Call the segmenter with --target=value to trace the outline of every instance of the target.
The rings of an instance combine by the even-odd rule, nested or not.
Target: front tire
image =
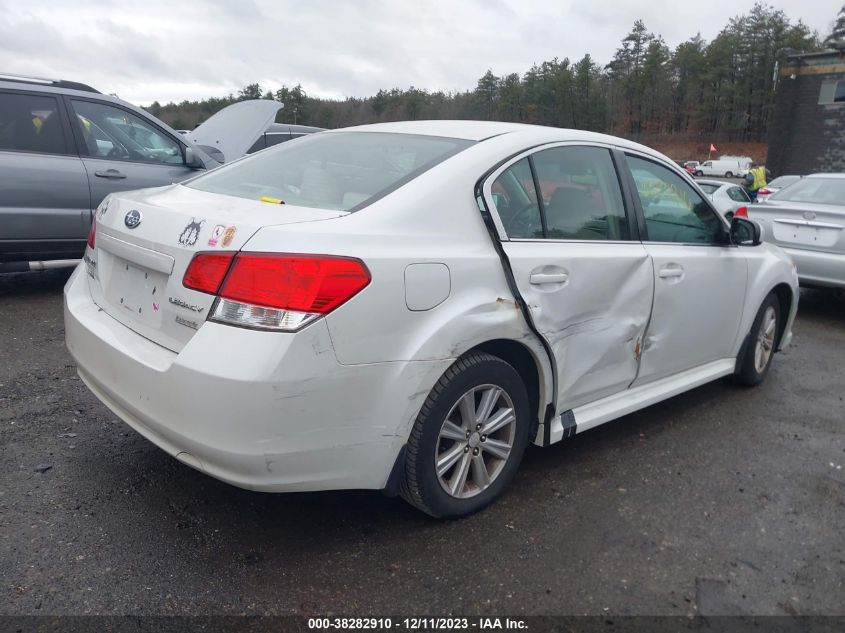
[[[440,518],[456,518],[477,512],[491,503],[513,478],[529,440],[529,404],[525,386],[516,370],[502,359],[482,352],[471,352],[457,360],[437,382],[422,407],[411,432],[407,445],[404,478],[400,486],[400,494],[405,500],[429,515]]]
[[[778,299],[774,293],[770,293],[763,302],[756,316],[750,332],[748,344],[743,354],[743,358],[738,371],[734,376],[734,381],[738,384],[745,386],[756,386],[762,383],[769,371],[776,347],[780,325],[780,305]]]
[[[699,170],[697,170],[694,172],[694,176],[699,177],[703,176],[703,172]]]

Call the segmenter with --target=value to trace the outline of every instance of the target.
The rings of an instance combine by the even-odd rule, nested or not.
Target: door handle
[[[110,179],[126,179],[127,175],[115,169],[109,169],[104,171],[96,171],[95,174],[98,177]]]
[[[546,284],[565,283],[568,279],[569,275],[565,272],[560,272],[556,273],[532,273],[529,279],[531,284],[536,285]]]
[[[683,268],[676,264],[670,264],[663,267],[658,271],[658,277],[665,279],[679,278],[683,276],[684,272]]]

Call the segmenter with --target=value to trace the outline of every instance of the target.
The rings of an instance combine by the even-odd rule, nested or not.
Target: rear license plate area
[[[121,311],[125,315],[152,326],[157,327],[161,325],[163,308],[163,304],[166,300],[165,291],[168,276],[162,273],[150,270],[116,256],[112,256],[111,272],[105,292],[106,300]]]

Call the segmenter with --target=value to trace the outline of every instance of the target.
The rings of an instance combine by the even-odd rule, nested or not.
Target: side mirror
[[[199,169],[204,168],[204,165],[201,159],[197,155],[192,147],[185,146],[185,165],[190,168]]]
[[[761,242],[761,231],[759,225],[746,218],[735,216],[731,219],[730,236],[731,243],[738,246],[758,246]]]

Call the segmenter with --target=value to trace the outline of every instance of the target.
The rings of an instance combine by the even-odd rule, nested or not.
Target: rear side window
[[[706,194],[712,194],[719,189],[721,185],[717,185],[708,183],[702,183],[698,182],[699,186]]]
[[[543,226],[529,159],[524,157],[509,167],[496,178],[491,187],[491,195],[498,214],[508,236],[515,239],[521,239],[544,238]]]
[[[547,235],[548,239],[589,240],[629,240],[629,232],[620,188],[609,150],[595,147],[568,146],[548,149],[536,153],[533,158],[546,216]]]
[[[4,93],[0,93],[0,150],[61,154],[67,153],[67,147],[56,98],[49,96]]]
[[[744,190],[739,187],[730,187],[727,191],[728,196],[733,200],[739,202],[750,202],[750,199]]]
[[[392,133],[366,132],[333,132],[311,135],[269,148],[250,157],[219,168],[190,182],[186,186],[205,191],[256,200],[266,197],[297,206],[355,211],[394,190],[451,156],[471,145],[473,141],[450,138]]]
[[[648,237],[648,241],[657,242],[720,244],[724,228],[723,224],[699,194],[678,175],[666,168],[655,163],[629,155],[627,159],[633,176],[645,218]]]

